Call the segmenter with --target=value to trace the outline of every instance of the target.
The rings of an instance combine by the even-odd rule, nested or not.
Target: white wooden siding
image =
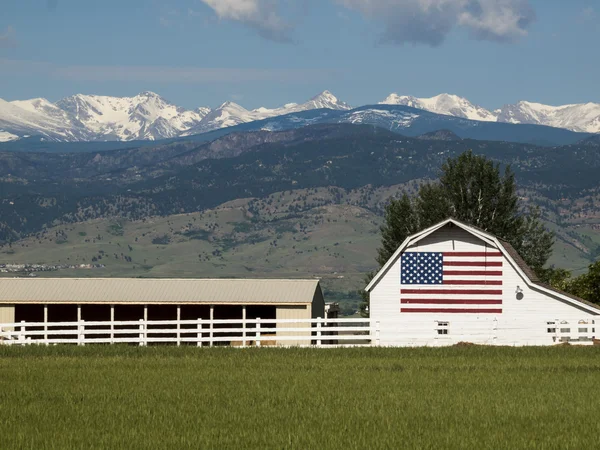
[[[503,345],[551,345],[556,343],[548,329],[554,327],[545,323],[557,319],[576,323],[580,320],[600,319],[597,315],[580,309],[554,296],[529,287],[506,258],[503,258],[502,313],[469,314],[465,313],[401,313],[400,294],[401,258],[398,258],[372,290],[370,296],[370,316],[372,320],[380,322],[380,335],[381,345],[400,346],[425,346],[451,345],[460,342],[470,342],[480,344]],[[406,249],[406,251],[434,252],[457,251],[483,251],[492,247],[462,228],[445,226]],[[438,334],[436,329],[438,322],[448,322],[448,334]],[[518,301],[516,295],[517,285],[522,290],[523,298]]]

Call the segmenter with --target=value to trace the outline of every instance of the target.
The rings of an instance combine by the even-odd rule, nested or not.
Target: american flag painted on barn
[[[495,249],[489,251],[457,252],[406,252],[401,255],[401,313],[502,313],[502,298],[503,288],[502,284],[503,254]]]

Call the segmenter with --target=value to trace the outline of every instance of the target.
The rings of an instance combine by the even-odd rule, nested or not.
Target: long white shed
[[[372,280],[366,288],[370,296],[370,315],[372,322],[379,325],[381,346],[440,346],[466,342],[491,345],[549,345],[565,342],[590,344],[595,340],[600,312],[599,306],[543,284],[510,244],[486,232],[453,219],[448,219],[419,233],[408,237]]]

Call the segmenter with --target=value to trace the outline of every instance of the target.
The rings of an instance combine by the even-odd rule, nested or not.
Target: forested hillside
[[[223,275],[241,275],[260,260],[254,254],[247,264],[237,264],[234,249],[253,243],[270,242],[269,247],[254,246],[255,251],[273,251],[288,261],[265,262],[258,271],[265,274],[278,267],[286,273],[297,272],[291,265],[300,241],[305,253],[318,260],[325,254],[343,253],[361,239],[365,245],[348,259],[311,272],[308,263],[299,273],[323,274],[350,270],[357,273],[371,268],[381,213],[388,197],[414,191],[421,179],[436,179],[443,161],[468,149],[513,167],[522,198],[541,207],[544,219],[559,237],[554,261],[578,271],[600,255],[600,143],[594,137],[573,145],[549,148],[515,143],[462,140],[450,132],[436,132],[413,139],[370,126],[344,125],[323,125],[279,132],[262,131],[232,134],[208,143],[184,142],[92,153],[0,153],[0,242],[0,262],[53,263],[64,262],[71,244],[82,250],[78,263],[89,263],[98,256],[91,229],[78,223],[97,223],[104,244],[109,236],[103,233],[115,223],[125,231],[117,241],[126,248],[145,242],[139,231],[149,223],[164,223],[189,214],[196,218],[172,227],[157,227],[147,245],[174,249],[177,242],[192,242],[202,247],[182,246],[177,253],[194,252],[194,261],[205,264],[185,272],[191,277],[218,264]],[[136,266],[132,274],[162,275],[148,259],[123,258],[105,259],[107,267]],[[198,223],[209,211],[230,211],[232,207],[240,214],[232,218]],[[340,231],[336,217],[348,219],[348,214],[357,225]],[[33,251],[49,242],[62,249],[58,253]],[[327,238],[311,246],[311,240],[332,233],[345,237],[335,242]],[[163,274],[177,274],[175,265]],[[217,259],[229,254],[225,263]],[[93,252],[82,249],[88,244]]]

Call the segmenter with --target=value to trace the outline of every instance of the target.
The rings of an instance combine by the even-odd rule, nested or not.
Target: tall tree
[[[412,234],[450,217],[475,226],[509,242],[516,249],[531,268],[545,281],[551,274],[543,268],[551,254],[553,242],[553,234],[546,229],[540,219],[539,209],[530,208],[525,215],[521,210],[514,175],[509,166],[501,176],[499,165],[483,156],[475,155],[469,150],[455,158],[449,158],[442,166],[439,182],[423,184],[414,200],[405,195],[401,198],[392,200],[386,208],[383,227],[381,227],[382,245],[378,250],[376,260],[381,268],[406,238]],[[365,315],[368,310],[368,295],[363,293],[364,303],[360,309]],[[370,281],[374,274],[369,274],[365,281]]]
[[[600,304],[600,261],[598,261],[588,267],[588,272],[573,279],[568,282],[566,288],[567,291],[584,299],[595,303]]]

